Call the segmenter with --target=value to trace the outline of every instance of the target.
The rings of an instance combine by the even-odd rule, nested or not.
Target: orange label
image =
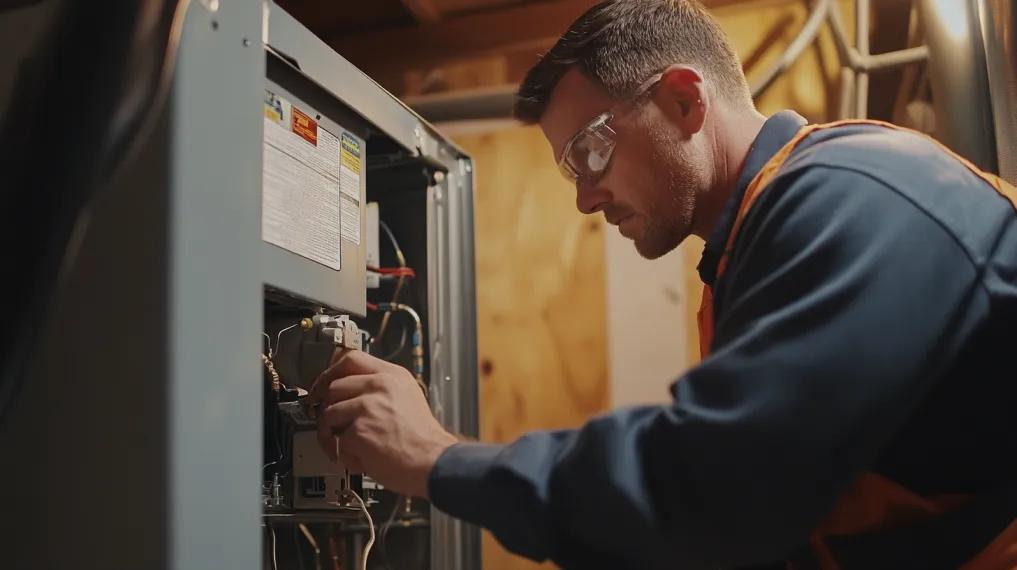
[[[296,133],[315,146],[317,145],[317,123],[307,115],[294,106],[292,109],[292,130]]]

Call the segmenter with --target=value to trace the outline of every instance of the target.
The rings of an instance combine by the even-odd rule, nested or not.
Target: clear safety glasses
[[[570,139],[564,149],[558,163],[559,168],[563,176],[573,183],[580,179],[593,181],[599,178],[606,170],[615,147],[616,141],[616,133],[608,123],[613,117],[613,112],[605,112],[598,116]]]
[[[599,115],[573,136],[566,144],[558,162],[559,169],[564,177],[571,182],[575,183],[580,180],[587,182],[595,182],[606,172],[616,145],[616,132],[610,124],[617,114],[613,111],[608,111]],[[657,74],[644,83],[624,106],[626,110],[631,110],[637,102],[643,98],[660,79],[661,75]]]

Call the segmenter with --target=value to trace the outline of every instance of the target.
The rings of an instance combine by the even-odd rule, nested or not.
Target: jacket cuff
[[[503,449],[503,445],[464,442],[452,445],[440,455],[429,475],[428,490],[431,504],[442,511],[457,518],[479,525],[484,526],[484,514],[491,514],[492,482],[488,480],[488,475],[498,455]]]

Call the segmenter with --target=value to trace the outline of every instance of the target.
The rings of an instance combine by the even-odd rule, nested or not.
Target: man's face
[[[617,225],[621,234],[633,240],[637,251],[648,260],[660,257],[673,249],[690,234],[697,196],[706,185],[702,158],[697,139],[684,136],[653,101],[655,95],[632,103],[615,101],[598,85],[575,70],[571,70],[558,82],[539,124],[558,161],[570,140],[601,113],[611,111],[615,113],[609,125],[615,132],[615,146],[607,170],[596,180],[580,178],[576,183],[578,211],[587,214],[602,212],[609,223]]]

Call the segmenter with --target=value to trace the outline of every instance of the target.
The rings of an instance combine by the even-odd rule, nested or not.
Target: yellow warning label
[[[341,151],[340,149],[341,164],[355,173],[359,174],[360,170],[361,142],[355,138],[344,132],[341,136]]]

